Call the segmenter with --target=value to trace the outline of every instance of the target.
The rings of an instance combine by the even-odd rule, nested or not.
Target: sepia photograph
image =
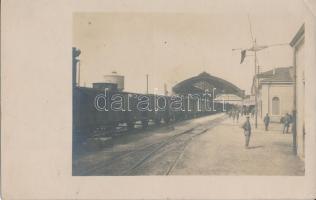
[[[134,199],[169,200],[243,199],[316,199],[316,92],[315,88],[316,60],[316,0],[107,0],[64,0],[60,1],[38,0],[2,0],[1,5],[1,147],[0,198],[7,200],[72,199],[111,199],[115,200]]]
[[[72,70],[73,119],[72,146],[72,176],[145,176],[208,175],[231,176],[239,175],[254,176],[305,176],[304,152],[305,146],[304,91],[305,86],[304,69],[304,35],[305,29],[303,15],[278,7],[272,7],[271,13],[262,14],[258,5],[249,4],[249,9],[234,13],[230,11],[219,13],[214,9],[208,13],[154,12],[74,12],[72,20],[73,25]]]

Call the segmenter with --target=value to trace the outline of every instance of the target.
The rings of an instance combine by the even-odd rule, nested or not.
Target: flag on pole
[[[241,53],[241,59],[240,64],[242,64],[246,56],[246,50],[242,50]]]
[[[266,45],[257,46],[259,45],[254,45],[254,46],[248,49],[241,50],[241,59],[240,64],[242,64],[246,56],[246,52],[249,51],[254,51],[252,52],[256,51],[256,52],[264,49],[270,47]]]

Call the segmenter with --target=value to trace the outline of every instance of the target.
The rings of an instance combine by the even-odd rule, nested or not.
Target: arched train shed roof
[[[212,93],[214,87],[215,89],[216,87],[215,94],[215,95],[222,94],[234,94],[240,97],[244,97],[245,93],[245,91],[239,88],[233,84],[225,80],[211,75],[205,72],[203,72],[197,76],[187,79],[179,83],[172,88],[173,92],[177,94],[194,94],[203,93],[207,90]]]

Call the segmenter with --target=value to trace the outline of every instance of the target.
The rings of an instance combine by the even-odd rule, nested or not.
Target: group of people
[[[280,122],[283,123],[283,134],[288,133],[290,125],[293,123],[293,119],[292,115],[289,114],[289,113],[285,113],[287,114],[281,118]],[[268,131],[270,122],[270,117],[267,112],[267,114],[265,116],[263,122],[264,120],[265,127],[265,131]]]
[[[246,121],[242,124],[241,128],[244,130],[245,140],[245,148],[247,148],[249,147],[249,143],[252,131],[251,132],[252,129],[250,121],[250,117],[248,113],[246,116]],[[290,125],[293,123],[293,117],[289,113],[285,113],[287,114],[281,118],[281,123],[283,123],[283,134],[288,133]],[[241,115],[241,116],[245,114],[238,109],[232,109],[228,111],[228,113],[229,117],[233,119],[234,122],[239,120],[239,116]],[[263,120],[265,127],[265,131],[269,131],[270,119],[270,117],[268,113],[267,113],[264,118]]]
[[[238,122],[239,117],[242,116],[246,116],[251,114],[251,117],[254,117],[255,109],[253,108],[245,107],[241,107],[235,106],[237,107],[233,107],[227,111],[227,113],[229,117],[230,119],[231,117],[234,121],[237,120]]]
[[[236,121],[238,124],[239,118],[241,113],[240,113],[239,109],[231,109],[228,114],[230,119],[231,117],[233,120],[234,123]]]
[[[284,117],[281,118],[281,123],[285,124],[284,125],[283,131],[284,135],[286,133],[288,133],[289,128],[292,123],[293,123],[293,119],[292,115],[291,115],[287,113]]]
[[[243,116],[248,116],[250,113],[252,118],[254,117],[255,110],[253,109],[252,109],[245,107],[235,107],[231,108],[231,109],[227,111],[228,116],[233,119],[233,122],[237,122],[237,123],[239,122],[239,118]]]

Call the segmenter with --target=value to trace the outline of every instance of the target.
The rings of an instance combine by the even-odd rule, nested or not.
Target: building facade
[[[292,40],[290,44],[293,48],[293,61],[295,72],[294,70],[295,76],[295,82],[294,93],[295,97],[293,103],[294,110],[293,115],[295,115],[295,123],[293,129],[293,144],[296,152],[301,158],[305,158],[305,134],[306,136],[305,127],[305,28],[303,24]]]
[[[284,67],[282,68],[276,68],[272,70],[261,73],[255,76],[252,88],[252,93],[255,94],[256,87],[257,89],[257,98],[258,114],[258,118],[261,119],[268,113],[272,122],[280,122],[281,118],[287,113],[291,114],[293,109],[293,105],[294,91],[293,89],[294,85],[294,67]],[[254,86],[257,84],[257,87]]]

